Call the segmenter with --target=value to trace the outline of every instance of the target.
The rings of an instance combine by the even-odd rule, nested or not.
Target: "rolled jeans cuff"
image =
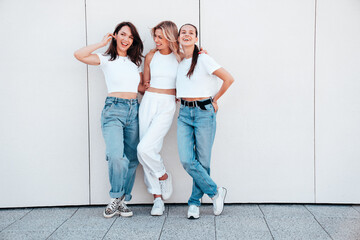
[[[132,195],[130,194],[126,194],[125,197],[125,201],[130,201],[132,199]]]
[[[215,194],[208,194],[208,195],[211,199],[217,195],[217,190]]]
[[[110,197],[113,198],[120,198],[125,194],[123,192],[119,192],[115,193],[114,192],[110,192]],[[126,196],[125,197],[126,199]]]

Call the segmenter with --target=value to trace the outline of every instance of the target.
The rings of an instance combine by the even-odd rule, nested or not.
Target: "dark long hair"
[[[132,36],[133,36],[133,42],[132,44],[127,51],[127,55],[128,55],[131,61],[139,67],[141,65],[142,61],[143,44],[136,28],[131,22],[120,22],[116,27],[113,33],[114,35],[118,33],[123,26],[127,26],[130,28]],[[111,42],[109,47],[105,53],[105,55],[110,55],[110,60],[108,61],[112,61],[114,60],[118,57],[117,48],[117,44],[116,39],[112,38]]]
[[[194,47],[194,51],[193,52],[191,65],[189,70],[186,76],[190,78],[193,73],[196,66],[199,54],[199,49],[197,45],[195,43]],[[180,36],[180,32],[182,28],[182,27],[187,25],[191,26],[195,28],[196,37],[198,36],[198,32],[196,26],[192,25],[194,24],[187,23],[187,24],[182,25],[179,30],[178,35],[179,36]]]

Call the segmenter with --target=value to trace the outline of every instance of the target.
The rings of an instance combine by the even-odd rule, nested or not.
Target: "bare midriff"
[[[108,94],[109,97],[113,97],[127,99],[136,99],[137,97],[137,93],[131,92],[112,92]]]
[[[211,97],[201,97],[197,98],[180,98],[186,101],[195,101],[202,100],[210,98]]]
[[[157,88],[149,87],[146,91],[157,93],[171,95],[176,95],[176,89],[161,89]]]

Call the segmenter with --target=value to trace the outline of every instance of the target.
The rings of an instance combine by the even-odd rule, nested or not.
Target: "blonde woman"
[[[176,24],[170,21],[162,21],[152,29],[153,38],[156,45],[156,51],[152,50],[145,56],[144,71],[144,83],[150,82],[150,86],[145,93],[139,108],[139,116],[140,142],[138,146],[138,158],[144,169],[144,179],[149,193],[154,195],[154,203],[151,211],[151,215],[156,216],[162,215],[165,209],[163,200],[170,198],[172,191],[172,179],[170,173],[166,171],[160,152],[162,147],[164,138],[171,126],[176,108],[175,94],[176,94],[175,86],[178,64],[181,59],[180,57],[179,46],[177,42],[177,28]]]

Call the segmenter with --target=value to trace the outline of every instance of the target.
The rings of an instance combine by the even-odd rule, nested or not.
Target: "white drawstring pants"
[[[138,161],[142,164],[144,171],[144,180],[149,193],[154,194],[161,195],[161,191],[160,187],[159,178],[165,174],[166,170],[160,153],[165,135],[167,134],[171,126],[176,109],[175,96],[171,95],[150,92],[146,91],[140,105],[139,112],[139,120],[140,142],[137,147]]]

